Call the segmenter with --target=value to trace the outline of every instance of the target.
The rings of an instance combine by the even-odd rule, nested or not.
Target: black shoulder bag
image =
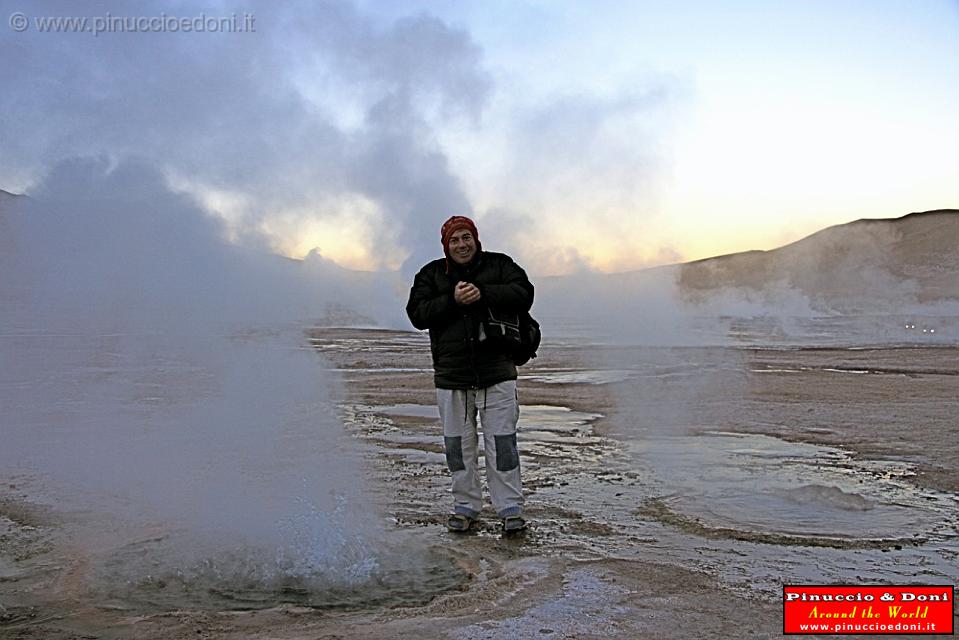
[[[510,354],[515,365],[519,366],[527,363],[530,359],[535,358],[542,339],[540,325],[528,312],[504,312],[489,308],[486,316],[481,323],[486,339],[503,346]]]

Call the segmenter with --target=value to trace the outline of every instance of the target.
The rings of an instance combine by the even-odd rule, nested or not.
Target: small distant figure
[[[483,426],[486,477],[493,507],[501,520],[504,533],[514,533],[527,528],[523,513],[524,501],[516,436],[519,408],[516,386],[517,370],[507,345],[489,338],[484,330],[484,321],[497,313],[517,314],[529,311],[533,303],[534,288],[523,269],[505,254],[483,251],[475,223],[465,216],[452,216],[442,226],[440,234],[445,257],[429,262],[415,276],[406,310],[414,327],[429,332],[437,398],[443,429],[447,466],[452,474],[453,509],[447,520],[447,529],[460,534],[471,529],[482,509],[482,491],[478,467],[477,413]]]

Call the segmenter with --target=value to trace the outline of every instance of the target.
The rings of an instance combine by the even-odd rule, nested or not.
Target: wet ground
[[[444,531],[448,486],[426,338],[421,333],[317,329],[309,340],[346,382],[338,413],[352,436],[363,445],[362,463],[376,504],[401,551],[407,543],[410,559],[351,590],[317,590],[308,584],[226,581],[236,588],[198,597],[189,590],[205,583],[191,575],[144,576],[138,583],[74,602],[48,594],[67,593],[77,568],[60,560],[70,549],[61,532],[64,516],[36,503],[29,477],[10,479],[0,502],[0,636],[31,638],[115,637],[372,638],[414,637],[491,638],[773,637],[782,634],[781,591],[783,583],[955,583],[959,561],[959,349],[943,345],[871,348],[625,348],[573,342],[553,344],[520,373],[520,449],[531,529],[519,537],[504,538],[488,510],[474,533],[458,536]],[[172,539],[167,532],[124,547],[126,553]]]

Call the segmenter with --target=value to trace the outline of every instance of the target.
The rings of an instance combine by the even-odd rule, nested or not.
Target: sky
[[[751,249],[772,249],[833,224],[939,208],[959,208],[959,132],[954,115],[959,99],[959,3],[954,1],[734,2],[434,2],[350,0],[275,4],[260,2],[73,3],[1,0],[0,9],[0,189],[31,194],[62,163],[81,156],[116,165],[130,159],[160,171],[171,190],[191,198],[220,223],[233,242],[294,257],[322,257],[352,269],[410,271],[441,253],[438,228],[450,214],[474,216],[485,248],[509,252],[534,275],[622,271]],[[234,16],[241,31],[170,32],[169,20]],[[43,31],[37,18],[84,16],[102,32]],[[160,17],[167,30],[137,28],[134,19]]]

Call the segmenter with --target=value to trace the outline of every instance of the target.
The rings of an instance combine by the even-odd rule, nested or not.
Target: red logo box
[[[950,635],[954,633],[954,615],[955,587],[949,585],[783,585],[784,634],[871,634],[920,635],[939,634]]]

